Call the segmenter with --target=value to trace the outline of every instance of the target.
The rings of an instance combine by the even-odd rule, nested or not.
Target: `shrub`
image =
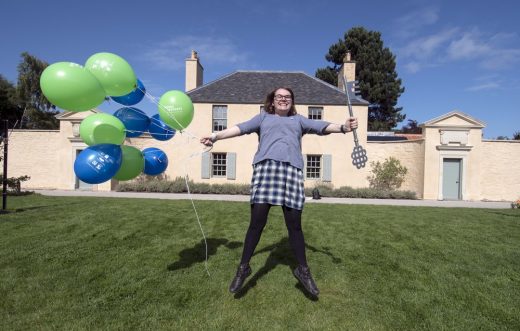
[[[407,172],[407,168],[401,165],[400,161],[396,158],[390,157],[382,163],[378,162],[380,161],[370,163],[372,167],[371,171],[373,175],[368,177],[369,182],[371,188],[379,189],[388,191],[397,189],[401,186],[405,179],[405,176]]]
[[[318,182],[315,187],[319,190],[321,196],[326,197],[353,198],[368,198],[391,199],[416,199],[416,192],[407,191],[387,190],[372,188],[354,188],[347,186],[341,187],[337,189],[333,189],[332,184]],[[124,192],[126,191],[149,192],[176,193],[186,193],[187,191],[185,179],[182,177],[178,177],[173,180],[162,179],[154,177],[146,178],[139,177],[133,181],[120,183],[116,190]],[[229,184],[231,183],[222,184],[194,183],[191,179],[188,183],[191,193],[202,194],[219,194],[246,195],[250,194],[250,184]],[[315,188],[305,188],[305,196],[312,196],[312,190]]]
[[[190,185],[190,189],[192,193],[207,194],[211,193],[211,185],[207,183],[197,183],[192,186],[193,185]]]
[[[21,183],[30,179],[30,177],[26,175],[23,176],[7,178],[7,193],[11,195],[22,195],[34,193],[31,191],[22,191],[21,188]],[[3,174],[0,174],[0,183],[3,183]]]

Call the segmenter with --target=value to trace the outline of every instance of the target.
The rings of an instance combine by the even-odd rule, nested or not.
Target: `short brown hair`
[[[268,94],[267,95],[264,104],[264,111],[270,114],[274,114],[275,112],[273,104],[274,100],[274,97],[277,90],[282,89],[289,91],[291,95],[292,100],[291,101],[291,107],[288,116],[292,116],[297,114],[297,112],[295,106],[295,99],[294,94],[291,88],[285,87],[280,87],[276,88]]]

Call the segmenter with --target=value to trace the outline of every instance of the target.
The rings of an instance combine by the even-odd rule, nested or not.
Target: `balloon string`
[[[192,136],[193,138],[197,138],[201,138],[197,136],[186,130],[184,126],[181,124],[179,122],[175,117],[175,116],[168,111],[163,105],[158,102],[156,97],[152,95],[147,91],[142,89],[138,86],[137,89],[139,89],[149,100],[155,104],[160,108],[164,110],[164,111],[168,116],[168,117],[176,122],[178,126],[182,128],[180,131],[181,134],[186,133],[186,135]]]
[[[149,131],[131,130],[127,129],[123,130],[128,133],[136,133],[143,134],[149,132]],[[173,133],[154,133],[155,136],[168,136],[172,135],[173,137]],[[126,137],[129,138],[138,138],[136,137]]]
[[[184,177],[186,186],[188,193],[189,198],[196,216],[197,221],[205,244],[205,268],[207,273],[209,277],[211,276],[209,271],[208,264],[208,246],[207,241],[201,222],[193,199],[191,195],[191,193],[188,182],[188,177],[186,165],[185,163],[185,175]]]
[[[193,199],[189,185],[188,179],[187,162],[180,162],[184,163],[185,173],[184,177],[188,195],[195,213],[198,225],[202,235],[205,245],[205,269],[209,277],[211,276],[209,271],[208,262],[208,245],[206,237]],[[154,103],[159,107],[165,110],[166,114],[178,124],[183,130],[178,131],[182,134],[185,133],[187,137],[186,145],[190,143],[190,138],[199,140],[200,138],[186,130],[185,130],[184,126],[180,124],[172,114],[165,109],[165,107],[160,104],[153,95],[142,89],[137,86],[137,89],[144,93],[149,100]],[[190,159],[208,152],[213,148],[211,147],[203,152],[194,153],[190,155],[184,159]],[[125,130],[128,132],[134,132],[144,133],[143,131],[129,130]],[[156,124],[152,122],[153,124],[158,126],[160,126]]]
[[[180,160],[182,164],[184,164],[185,175],[184,177],[188,195],[195,213],[199,228],[202,234],[205,245],[205,268],[207,273],[210,278],[211,276],[209,271],[208,262],[208,245],[207,241],[201,222],[195,205],[194,200],[191,195],[188,178],[187,162],[185,161],[208,152],[212,149],[212,147],[208,149],[201,152],[194,153],[185,158]]]

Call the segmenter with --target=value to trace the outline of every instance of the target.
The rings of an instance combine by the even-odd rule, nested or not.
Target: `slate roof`
[[[263,104],[266,95],[275,88],[283,86],[291,88],[295,95],[295,104],[318,105],[347,105],[347,100],[346,95],[338,88],[309,75],[303,72],[284,72],[262,71],[236,71],[226,76],[187,92],[194,103],[215,103],[238,104]],[[353,92],[350,92],[351,103],[354,105],[368,105],[367,101],[355,96]]]

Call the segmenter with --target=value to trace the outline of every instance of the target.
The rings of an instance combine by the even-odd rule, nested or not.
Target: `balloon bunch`
[[[74,164],[74,171],[79,179],[89,184],[99,184],[112,178],[122,181],[133,179],[142,173],[153,176],[158,175],[165,171],[168,165],[167,155],[158,148],[147,148],[142,151],[134,147],[123,145],[126,138],[137,137],[148,131],[152,137],[161,141],[170,140],[178,130],[184,130],[193,120],[193,104],[190,98],[181,91],[171,90],[162,95],[158,104],[158,113],[150,117],[141,110],[133,106],[140,102],[147,93],[143,84],[136,76],[132,68],[125,59],[111,53],[96,53],[86,60],[85,66],[70,62],[58,62],[47,67],[43,72],[40,79],[40,87],[46,98],[56,106],[69,111],[78,112],[91,110],[109,98],[125,107],[117,110],[114,114],[98,113],[86,117],[80,124],[80,137],[89,146],[78,155]]]

